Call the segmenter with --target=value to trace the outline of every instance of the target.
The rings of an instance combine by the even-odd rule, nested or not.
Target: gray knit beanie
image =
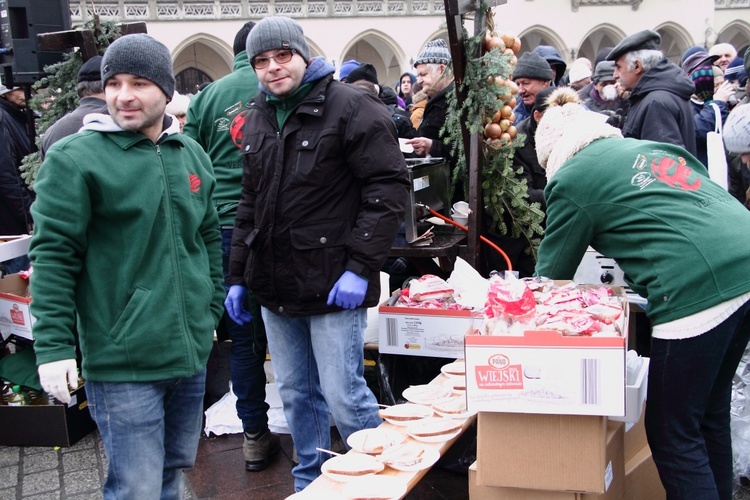
[[[744,104],[736,107],[729,115],[723,128],[723,137],[725,146],[728,151],[734,153],[746,153],[750,152],[750,104]]]
[[[253,28],[248,37],[246,47],[248,57],[251,61],[256,56],[262,53],[270,50],[293,49],[306,61],[310,59],[309,52],[309,47],[304,36],[301,26],[291,18],[280,16],[273,16],[264,18]]]
[[[420,64],[438,64],[449,65],[451,61],[451,56],[450,51],[444,40],[440,39],[436,39],[427,43],[415,62],[414,67]]]
[[[175,88],[175,79],[173,73],[173,64],[169,50],[165,45],[146,34],[138,33],[124,36],[114,41],[107,49],[101,62],[101,83],[106,84],[107,80],[117,74],[125,73],[148,79],[158,86],[171,101]]]
[[[534,52],[525,52],[518,60],[516,67],[512,74],[514,79],[520,78],[539,79],[537,80],[551,81],[554,75],[548,62],[543,58]]]

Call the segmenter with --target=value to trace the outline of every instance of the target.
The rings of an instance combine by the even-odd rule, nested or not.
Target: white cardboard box
[[[468,335],[465,339],[467,406],[470,411],[609,416],[623,416],[625,412],[625,337],[581,337],[565,336],[555,331],[528,331],[522,336],[490,336]]]
[[[36,319],[31,316],[29,305],[31,301],[29,294],[28,281],[22,278],[17,274],[11,274],[3,277],[0,281],[0,328],[3,338],[7,338],[11,334],[31,340],[33,340],[32,327]]]
[[[643,404],[646,399],[648,380],[648,374],[650,359],[644,357],[639,371],[634,381],[626,385],[626,412],[624,417],[610,417],[611,420],[619,421],[633,424],[639,422],[643,409]]]
[[[385,303],[379,307],[379,353],[450,358],[454,359],[464,357],[464,337],[472,325],[472,313],[468,310],[452,310],[420,309],[389,306]]]

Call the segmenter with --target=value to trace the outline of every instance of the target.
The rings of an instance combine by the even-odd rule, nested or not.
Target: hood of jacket
[[[689,100],[695,90],[694,84],[684,73],[679,67],[672,63],[668,59],[664,58],[645,73],[637,83],[631,94],[631,99],[637,99],[648,93],[659,90],[669,92],[677,96],[682,99]]]
[[[307,68],[300,86],[319,80],[326,76],[335,72],[335,67],[322,56],[318,56],[310,60],[310,62]],[[260,91],[267,95],[273,96],[273,94],[266,89],[261,83],[258,83]]]
[[[563,77],[567,68],[567,64],[558,51],[553,46],[541,45],[536,47],[533,51],[548,62],[556,71],[555,79],[556,86]]]
[[[110,115],[98,113],[90,113],[83,118],[83,125],[79,132],[89,130],[103,132],[126,132],[116,123]],[[170,115],[165,114],[165,126],[157,139],[157,143],[168,136],[180,133],[179,122]],[[170,120],[167,126],[167,120]]]

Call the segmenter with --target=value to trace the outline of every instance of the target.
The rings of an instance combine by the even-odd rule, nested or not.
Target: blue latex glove
[[[346,309],[354,309],[363,303],[368,286],[368,281],[351,271],[346,270],[334,285],[328,297],[327,304],[328,306],[335,304],[340,307]]]
[[[245,287],[241,285],[231,285],[224,303],[226,311],[230,318],[237,324],[242,325],[249,323],[252,319],[252,315],[244,309],[244,304],[247,291]]]

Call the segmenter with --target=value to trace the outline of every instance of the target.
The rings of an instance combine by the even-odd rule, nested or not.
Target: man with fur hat
[[[87,114],[82,131],[59,140],[49,149],[35,184],[38,198],[32,209],[36,224],[29,251],[34,269],[32,281],[35,348],[41,387],[64,404],[71,401],[70,389],[77,386],[76,333],[80,343],[82,373],[91,414],[99,429],[108,460],[107,478],[103,486],[103,498],[183,499],[184,469],[194,465],[202,424],[207,359],[213,343],[213,332],[221,316],[223,296],[218,218],[212,199],[215,183],[210,159],[197,143],[179,132],[179,124],[164,112],[175,86],[169,49],[147,34],[133,34],[116,39],[107,49],[100,64],[108,114]]]
[[[258,79],[250,64],[246,51],[247,39],[255,23],[249,20],[238,31],[233,42],[234,61],[232,73],[212,83],[192,98],[188,111],[188,118],[183,132],[200,143],[211,158],[216,178],[214,201],[218,213],[222,247],[222,269],[225,279],[229,274],[229,259],[234,223],[241,194],[242,164],[241,145],[243,125],[251,100],[258,92]],[[220,341],[231,340],[229,361],[233,392],[238,397],[235,407],[243,428],[243,454],[246,471],[261,471],[268,467],[270,458],[280,450],[280,438],[269,430],[266,397],[266,376],[264,366],[266,360],[267,338],[258,303],[253,293],[247,293],[246,306],[256,320],[243,325],[234,322],[225,311],[216,333]]]
[[[315,448],[330,449],[330,413],[344,441],[355,431],[380,425],[377,402],[365,381],[362,353],[367,308],[377,305],[380,293],[379,276],[403,216],[409,184],[406,166],[389,113],[375,95],[333,79],[334,67],[322,57],[310,58],[310,50],[300,25],[289,17],[273,16],[262,19],[251,31],[247,41],[247,56],[259,79],[261,92],[250,102],[241,143],[244,157],[243,188],[235,222],[227,283],[231,284],[225,304],[229,316],[240,325],[254,320],[242,305],[249,287],[260,304],[282,404],[300,462],[293,470],[295,490],[300,491],[320,475],[320,467],[329,456]]]
[[[416,137],[407,143],[413,146],[415,155],[419,157],[424,157],[428,155],[435,157],[450,158],[451,146],[443,142],[440,132],[445,123],[448,106],[447,95],[455,90],[454,77],[450,66],[451,62],[450,50],[444,40],[437,39],[427,43],[415,62],[414,66],[417,72],[417,80],[422,86],[422,90],[429,98],[425,107],[422,120],[416,133]]]
[[[0,84],[0,135],[3,139],[0,143],[0,234],[8,235],[27,234],[33,227],[30,207],[34,200],[34,193],[30,191],[21,176],[19,169],[23,158],[34,151],[29,135],[29,120],[26,108],[27,107],[25,89],[18,87],[9,88]],[[0,264],[3,274],[9,274],[28,269],[29,265],[28,257],[20,256]]]
[[[102,57],[97,55],[89,59],[82,64],[77,74],[77,82],[76,89],[79,99],[79,104],[76,108],[59,119],[44,132],[41,139],[42,149],[42,158],[53,144],[63,138],[78,132],[82,126],[84,117],[90,113],[106,113],[107,109],[104,91],[101,79],[101,65]]]
[[[513,80],[518,87],[518,96],[520,100],[513,110],[516,117],[516,123],[520,123],[523,119],[530,118],[535,101],[536,94],[543,89],[551,86],[554,74],[549,64],[540,56],[534,52],[526,52],[519,58],[516,66],[513,72]]]
[[[601,116],[556,95],[539,123],[536,138],[538,159],[547,172],[547,227],[538,255],[537,275],[555,279],[572,279],[588,246],[618,262],[632,290],[649,301],[646,313],[653,324],[645,422],[650,449],[669,499],[732,498],[733,475],[729,407],[733,376],[750,337],[750,275],[736,271],[750,267],[750,232],[735,229],[750,226],[750,213],[709,177],[706,168],[683,148],[670,144],[623,138],[618,130],[604,123]]]
[[[681,69],[667,59],[659,49],[661,37],[656,31],[644,30],[626,38],[609,53],[607,60],[616,62],[614,76],[618,81],[622,91],[630,91],[630,106],[622,131],[624,136],[639,139],[645,139],[668,143],[683,147],[692,154],[696,154],[696,138],[692,112],[689,101],[695,89],[694,85]]]

